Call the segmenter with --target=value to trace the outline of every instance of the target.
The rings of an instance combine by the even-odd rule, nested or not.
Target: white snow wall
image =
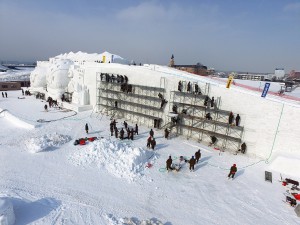
[[[270,98],[261,98],[259,93],[254,93],[250,91],[238,89],[233,87],[229,89],[225,89],[225,84],[220,85],[216,84],[211,84],[210,97],[221,97],[221,109],[233,111],[235,115],[239,113],[241,117],[241,125],[245,127],[245,131],[242,139],[247,143],[249,154],[254,154],[263,158],[268,158],[273,146],[273,154],[282,152],[300,155],[300,138],[296,135],[300,133],[300,121],[297,117],[300,113],[300,107],[295,104],[283,103]],[[132,66],[117,64],[101,64],[86,62],[80,67],[85,69],[84,84],[88,86],[90,95],[90,104],[96,105],[96,73],[111,73],[125,75],[129,77],[129,83],[156,87],[160,87],[162,77],[166,78],[165,87],[166,90],[165,97],[170,103],[170,91],[177,90],[177,85],[179,80],[194,81],[198,81],[198,84],[203,85],[208,81],[205,78],[185,73],[169,68],[156,65],[142,66]],[[170,106],[166,106],[164,120]],[[277,135],[275,134],[278,126]],[[279,124],[280,115],[281,119]]]
[[[215,98],[221,96],[222,102],[221,108],[227,110],[232,110],[235,114],[239,113],[241,117],[241,125],[245,127],[243,139],[247,144],[248,152],[265,158],[268,157],[271,152],[276,153],[282,152],[296,154],[300,155],[300,138],[296,136],[300,130],[300,121],[297,116],[300,112],[300,107],[292,104],[281,102],[271,98],[264,98],[260,97],[260,93],[256,94],[245,91],[244,94],[241,90],[230,89],[226,89],[224,84],[220,86],[216,85],[211,85],[211,91],[210,96],[215,96]]]

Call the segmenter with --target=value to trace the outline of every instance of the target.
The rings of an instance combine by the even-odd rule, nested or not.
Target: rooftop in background
[[[172,53],[171,59],[169,65],[171,67],[184,71],[195,74],[205,76],[209,75],[214,73],[214,70],[206,68],[208,67],[206,66],[205,66],[200,63],[199,63],[192,65],[175,65],[174,56]]]

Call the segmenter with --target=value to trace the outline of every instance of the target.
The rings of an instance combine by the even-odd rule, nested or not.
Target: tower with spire
[[[169,67],[174,67],[175,64],[174,59],[174,55],[172,53],[171,59],[169,65]]]

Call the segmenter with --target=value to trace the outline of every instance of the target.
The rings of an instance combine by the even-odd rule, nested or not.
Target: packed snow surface
[[[136,224],[192,225],[205,224],[245,224],[249,225],[266,224],[278,225],[285,224],[299,224],[299,219],[296,215],[293,208],[283,202],[285,190],[281,183],[275,181],[280,179],[280,173],[286,174],[283,168],[273,172],[273,183],[265,182],[264,175],[269,166],[264,159],[255,157],[250,154],[236,155],[211,148],[203,144],[172,134],[169,140],[164,139],[163,130],[154,129],[157,145],[154,151],[145,148],[150,128],[139,125],[139,135],[135,135],[133,141],[122,141],[110,135],[110,118],[96,114],[91,111],[76,113],[52,107],[47,113],[43,109],[45,102],[28,95],[23,99],[17,99],[22,95],[21,91],[10,91],[5,99],[0,98],[0,108],[9,110],[13,115],[36,125],[34,129],[20,129],[4,116],[0,117],[1,128],[0,133],[0,190],[1,196],[10,199],[14,208],[16,225],[31,224],[39,225],[50,224],[74,224],[78,225],[95,224],[105,225]],[[181,155],[188,159],[200,148],[202,156],[194,172],[189,172],[189,163],[179,160]],[[178,172],[166,172],[165,168],[168,155],[172,156],[174,165],[181,163],[182,169]],[[95,136],[99,139],[82,146],[73,144],[76,139]],[[227,180],[229,169],[233,163],[237,164],[238,171],[234,180]],[[123,121],[117,120],[118,129],[123,127]],[[85,133],[84,125],[89,124],[89,134]],[[29,149],[39,152],[32,155]],[[40,118],[49,122],[38,122]],[[135,125],[128,121],[130,128]],[[298,177],[288,176],[293,180]]]

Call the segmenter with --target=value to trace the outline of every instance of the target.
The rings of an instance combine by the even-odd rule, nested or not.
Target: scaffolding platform
[[[150,126],[159,127],[162,120],[162,115],[165,107],[161,107],[162,99],[158,97],[159,92],[161,94],[165,93],[165,89],[160,87],[152,87],[139,85],[135,85],[127,83],[122,83],[101,81],[101,73],[97,78],[97,103],[99,112],[105,112],[109,115],[118,115],[123,118],[133,121],[140,124],[144,124]],[[123,85],[125,85],[126,89],[122,89]],[[128,89],[126,88],[131,87]]]

